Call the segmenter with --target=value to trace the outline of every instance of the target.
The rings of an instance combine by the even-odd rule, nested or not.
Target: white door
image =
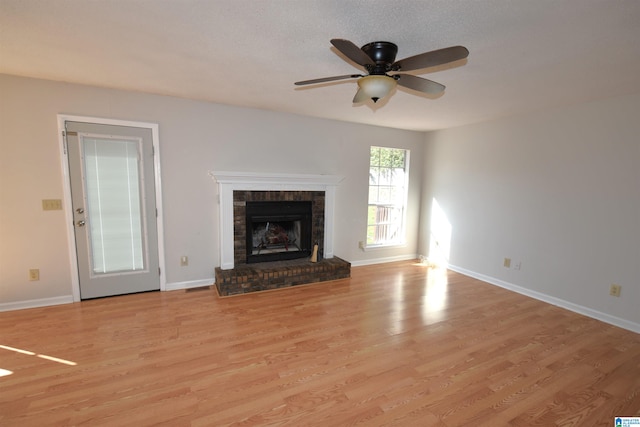
[[[71,193],[80,290],[80,298],[84,299],[149,291],[160,289],[156,208],[154,182],[152,134],[151,129],[67,121],[65,125],[66,131]]]

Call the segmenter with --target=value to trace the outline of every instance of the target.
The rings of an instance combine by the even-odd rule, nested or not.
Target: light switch
[[[59,199],[43,199],[42,202],[42,206],[43,210],[47,211],[50,210],[62,210],[62,201]]]

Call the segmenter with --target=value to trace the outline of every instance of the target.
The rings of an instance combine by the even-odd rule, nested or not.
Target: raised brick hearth
[[[220,266],[215,269],[216,287],[220,296],[226,296],[289,287],[296,285],[350,278],[350,263],[333,256],[333,234],[335,190],[342,177],[329,175],[275,174],[261,174],[241,172],[209,172],[217,182],[220,205]],[[309,257],[268,262],[247,262],[247,222],[246,207],[247,202],[276,202],[276,201],[299,202],[311,202],[311,235],[312,243],[317,245],[318,262],[312,263]]]
[[[215,285],[220,296],[227,296],[259,291],[269,290],[289,287],[297,285],[341,279],[350,277],[350,263],[337,257],[329,259],[324,259],[314,264],[307,259],[248,264],[241,265],[229,270],[223,270],[219,267],[215,269]]]

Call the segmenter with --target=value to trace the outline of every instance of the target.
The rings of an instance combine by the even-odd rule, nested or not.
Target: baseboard
[[[451,270],[467,276],[472,277],[487,283],[507,289],[532,298],[548,303],[591,318],[640,334],[640,324],[633,322],[592,309],[558,298],[532,290],[501,280],[457,266],[449,264],[447,267]]]
[[[73,296],[71,295],[66,296],[47,298],[21,301],[6,303],[0,303],[0,312],[49,306],[73,303]],[[212,278],[202,280],[167,283],[165,289],[167,291],[193,288],[213,285],[215,280]]]
[[[408,255],[404,255],[389,257],[371,259],[356,261],[350,261],[352,267],[364,266],[369,265],[384,263],[401,261],[412,260],[418,260],[418,254],[410,254]]]
[[[24,309],[41,307],[73,303],[73,298],[72,294],[67,296],[64,296],[48,298],[29,300],[20,301],[0,304],[0,312],[4,311],[8,311]]]
[[[215,280],[213,277],[208,279],[204,279],[192,281],[175,282],[171,283],[167,283],[165,287],[165,291],[169,291],[185,289],[201,287],[206,286],[210,286],[214,284]]]

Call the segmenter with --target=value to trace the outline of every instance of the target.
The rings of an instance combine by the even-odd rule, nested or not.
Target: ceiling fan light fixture
[[[359,79],[357,82],[360,90],[366,94],[366,98],[373,99],[374,103],[388,95],[397,85],[397,81],[392,77],[385,75],[369,75]]]

